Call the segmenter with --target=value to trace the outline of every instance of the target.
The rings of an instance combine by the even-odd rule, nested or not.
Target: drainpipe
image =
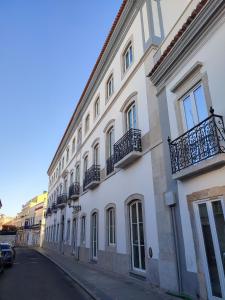
[[[175,215],[176,204],[176,200],[175,193],[171,191],[166,193],[165,194],[165,201],[166,205],[170,207],[172,223],[173,234],[174,238],[175,256],[176,262],[177,276],[178,286],[178,290],[179,294],[182,294],[183,288],[182,278],[181,269],[180,257],[179,248],[179,241],[177,229],[176,214]]]

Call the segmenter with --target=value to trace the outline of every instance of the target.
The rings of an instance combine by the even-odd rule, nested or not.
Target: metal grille
[[[78,182],[74,182],[76,183],[71,184],[69,188],[69,198],[70,198],[75,195],[79,195],[80,193],[80,184]]]
[[[220,153],[225,153],[225,131],[224,126],[223,117],[219,115],[215,115],[213,109],[210,109],[211,116],[204,120],[196,126],[191,129],[173,141],[168,138],[170,152],[172,171],[173,175],[181,170],[186,168],[199,162],[214,156]]]
[[[135,151],[141,152],[142,151],[141,138],[141,130],[130,128],[125,134],[125,135],[114,144],[114,164],[116,164],[118,162],[130,153],[130,152]]]
[[[54,201],[52,204],[51,210],[54,212],[57,210],[56,203]]]
[[[85,190],[88,184],[89,184],[95,181],[100,181],[100,166],[95,164],[85,172],[85,177],[83,183],[83,189]]]
[[[106,161],[106,173],[107,175],[111,174],[114,170],[114,157],[112,154]]]
[[[67,194],[61,194],[63,195],[59,195],[57,198],[57,205],[66,204],[67,200]]]

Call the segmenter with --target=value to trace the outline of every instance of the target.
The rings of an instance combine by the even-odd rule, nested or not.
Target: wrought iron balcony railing
[[[168,138],[170,152],[172,172],[174,174],[190,166],[212,157],[220,153],[225,153],[225,131],[223,117],[219,115],[214,115],[214,109],[210,108],[211,116],[210,116],[188,131],[176,139],[172,141]]]
[[[131,128],[125,133],[123,137],[118,140],[114,145],[114,164],[118,163],[118,162],[124,158],[129,154],[132,152],[140,152],[142,151],[141,136],[141,130]]]
[[[63,194],[62,194],[57,197],[57,202],[56,204],[59,208],[61,206],[65,206],[67,202],[67,194],[65,193]]]
[[[70,199],[74,198],[79,197],[80,191],[80,184],[78,182],[74,182],[76,183],[71,184],[69,188],[69,197]]]
[[[107,175],[111,174],[114,170],[114,157],[112,154],[106,161],[106,173]]]
[[[52,212],[56,212],[57,211],[57,207],[55,202],[53,202],[51,208]]]
[[[46,211],[46,216],[51,215],[51,208],[49,206]]]
[[[83,183],[83,189],[86,190],[87,188],[91,188],[95,186],[100,183],[100,166],[95,164],[93,166],[88,169],[85,173],[85,177]]]

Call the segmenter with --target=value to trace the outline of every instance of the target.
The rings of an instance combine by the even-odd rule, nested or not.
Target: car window
[[[10,249],[10,245],[5,245],[1,244],[0,247],[1,250],[6,250]]]

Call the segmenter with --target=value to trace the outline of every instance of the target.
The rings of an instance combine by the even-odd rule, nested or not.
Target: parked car
[[[4,267],[3,258],[1,250],[0,251],[0,272],[1,274],[4,270]]]
[[[12,266],[14,261],[14,252],[10,244],[6,243],[0,243],[0,250],[2,254],[3,264],[6,265]]]

